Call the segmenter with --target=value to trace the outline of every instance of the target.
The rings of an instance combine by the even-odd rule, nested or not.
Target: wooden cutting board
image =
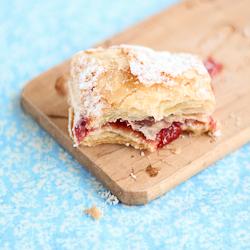
[[[68,120],[67,81],[69,74],[70,64],[69,60],[44,73],[27,84],[23,90],[21,100],[21,106],[40,124],[68,151],[123,203],[130,204],[144,204],[158,197],[220,159],[239,147],[250,141],[250,19],[249,15],[250,0],[191,0],[181,3],[133,27],[101,44],[104,47],[120,44],[130,44],[147,46],[157,50],[168,50],[172,52],[187,52],[197,54],[204,58],[211,56],[225,66],[223,72],[215,78],[213,84],[217,102],[214,117],[220,121],[222,136],[216,141],[211,142],[210,138],[206,135],[181,138],[173,142],[168,146],[153,153],[146,151],[141,156],[141,150],[121,145],[111,145],[106,144],[93,147],[84,147],[74,148],[73,143],[68,134],[67,127]],[[173,154],[170,149],[181,148],[181,154]],[[137,178],[131,177],[132,172]]]

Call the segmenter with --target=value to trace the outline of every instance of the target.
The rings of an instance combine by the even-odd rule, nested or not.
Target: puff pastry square
[[[210,131],[213,132],[217,130],[217,124],[211,117],[215,104],[215,100],[211,85],[211,79],[201,60],[197,56],[184,53],[172,54],[166,51],[157,52],[147,47],[124,45],[110,47],[106,49],[101,48],[91,49],[78,53],[72,58],[71,67],[71,76],[69,82],[69,101],[71,105],[69,112],[69,132],[76,145],[92,146],[104,143],[115,143],[131,145],[137,148],[153,151],[165,145],[178,138],[183,131],[198,134]]]

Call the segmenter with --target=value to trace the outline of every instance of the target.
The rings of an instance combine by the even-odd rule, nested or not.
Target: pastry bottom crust
[[[80,145],[89,146],[94,146],[105,143],[113,143],[124,144],[128,146],[130,145],[138,149],[147,149],[150,151],[154,151],[155,147],[154,143],[146,143],[144,140],[144,144],[142,138],[136,141],[128,136],[125,135],[120,133],[120,131],[102,131],[102,132],[90,134],[85,140],[80,143]]]

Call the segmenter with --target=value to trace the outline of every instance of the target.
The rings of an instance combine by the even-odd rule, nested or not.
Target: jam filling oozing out
[[[157,147],[157,148],[162,147],[165,145],[178,138],[182,131],[181,124],[177,122],[173,122],[171,126],[167,128],[161,130],[156,136],[156,141],[158,142]]]
[[[157,143],[157,148],[162,147],[165,145],[178,138],[182,131],[181,124],[182,123],[174,122],[173,122],[170,127],[162,129],[156,136],[155,142]],[[129,130],[130,131],[136,132],[142,136],[147,142],[153,141],[151,140],[147,140],[143,133],[139,132],[141,131],[136,131],[131,128],[130,124],[126,121],[119,120],[114,123],[108,123],[108,125],[110,125],[116,128],[117,129]],[[142,121],[137,121],[142,125],[147,125],[152,126],[152,120],[153,119],[149,118]]]
[[[86,137],[89,131],[90,130],[86,129],[86,125],[88,121],[88,119],[84,117],[83,116],[75,127],[75,135],[79,143]]]
[[[175,122],[173,122],[171,126],[167,128],[162,129],[156,136],[155,142],[157,143],[157,148],[161,147],[165,145],[178,138],[182,131],[181,127],[181,123]],[[86,128],[86,125],[88,121],[84,116],[75,127],[75,135],[79,143],[84,140],[84,139],[88,134],[90,131],[94,131]],[[135,131],[131,128],[130,124],[126,121],[121,120],[117,120],[117,121],[112,123],[108,122],[103,126],[111,126],[117,129],[121,129],[123,130],[136,132],[148,142],[152,142],[152,140],[147,140],[143,133],[139,131]],[[139,121],[143,124],[146,124],[142,121]],[[148,122],[147,120],[146,123]]]
[[[212,78],[221,72],[223,68],[223,65],[220,63],[215,61],[210,57],[204,61],[203,62],[204,65],[211,77]]]
[[[217,124],[210,115],[210,123],[209,123],[212,128],[213,131],[216,131],[217,129]]]

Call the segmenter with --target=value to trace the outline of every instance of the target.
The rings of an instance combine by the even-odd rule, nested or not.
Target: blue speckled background
[[[107,190],[71,156],[19,106],[19,102],[22,89],[26,83],[39,74],[67,59],[77,52],[92,46],[100,42],[178,1],[174,0],[167,1],[161,0],[148,1],[138,0],[117,1],[113,0],[101,1],[76,1],[46,0],[42,1],[20,0],[13,1],[1,0],[0,6],[0,161],[0,249],[137,249],[227,249],[250,249],[250,147],[249,143],[189,180],[157,199],[145,205],[131,206],[121,204],[113,205],[108,204],[105,199],[100,197],[99,192]],[[94,203],[101,208],[105,214],[99,221],[95,221],[90,217],[82,213],[82,209],[91,207]]]

